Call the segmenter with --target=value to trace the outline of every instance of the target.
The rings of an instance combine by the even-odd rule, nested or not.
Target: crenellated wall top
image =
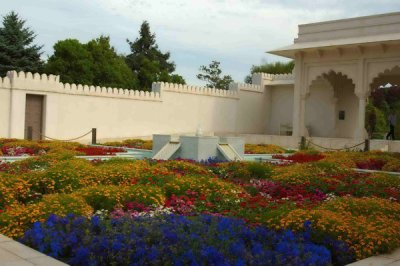
[[[231,83],[230,86],[230,90],[243,91],[255,92],[259,93],[263,93],[264,91],[262,86],[258,84],[237,83],[236,83]]]
[[[156,82],[152,84],[152,88],[153,92],[158,92],[162,95],[163,91],[182,93],[194,94],[208,96],[221,97],[234,98],[238,98],[238,94],[237,91],[233,90],[229,90],[210,88],[195,86],[186,85],[169,83],[161,82]]]
[[[161,101],[160,93],[154,92],[131,90],[126,89],[84,85],[78,84],[61,83],[59,80],[59,76],[53,75],[39,74],[37,73],[33,74],[29,72],[23,72],[9,71],[6,77],[2,79],[2,84],[4,88],[10,88],[18,90],[24,90],[68,94],[117,98],[135,99],[140,100]]]
[[[294,73],[280,74],[259,73],[254,73],[252,77],[253,83],[258,83],[269,86],[280,85],[289,85],[294,84],[295,78],[295,77]]]
[[[153,83],[151,92],[147,91],[130,90],[121,88],[113,88],[88,85],[63,83],[59,81],[61,76],[24,72],[9,71],[6,77],[0,79],[0,86],[4,88],[8,88],[17,90],[21,90],[56,93],[80,95],[106,97],[158,101],[162,101],[162,91],[202,95],[207,96],[233,98],[238,99],[238,94],[237,90],[227,90],[177,84],[160,82]],[[242,86],[248,90],[258,90],[257,86],[251,85],[244,85]]]
[[[11,85],[9,77],[5,76],[7,77],[1,78],[0,76],[0,88],[10,88]]]

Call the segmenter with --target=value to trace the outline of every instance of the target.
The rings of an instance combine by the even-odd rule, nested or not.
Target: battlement
[[[263,93],[264,91],[262,86],[258,84],[237,83],[231,83],[229,89],[230,87],[230,90],[242,91],[246,91],[253,92]]]
[[[1,78],[0,76],[0,88],[10,88],[11,85],[9,77],[7,77]]]
[[[161,101],[160,93],[125,89],[95,86],[91,85],[92,86],[77,84],[61,83],[59,80],[59,76],[42,74],[37,73],[33,74],[29,72],[24,72],[8,71],[7,77],[3,78],[3,84],[9,82],[7,87],[19,90],[29,90],[42,92],[46,92],[68,94],[105,97],[120,98],[143,100]]]
[[[185,93],[201,95],[219,97],[238,98],[238,96],[237,91],[231,90],[227,90],[219,89],[194,86],[178,84],[160,82],[156,82],[152,84],[152,88],[153,92],[158,92],[162,94],[163,91],[175,92],[180,93]]]
[[[21,72],[12,71],[8,71],[6,76],[13,80],[16,80],[21,79],[34,81],[51,82],[58,83],[59,81],[59,76],[50,74],[51,75],[35,73],[33,75],[31,72],[27,72],[19,71]]]
[[[274,85],[285,85],[294,84],[295,76],[293,73],[283,74],[279,74],[259,73],[254,73],[252,77],[252,78],[254,84],[258,84],[269,85],[269,86]]]
[[[262,79],[271,80],[289,80],[294,79],[294,74],[292,73],[282,74],[278,74],[260,73],[255,73],[252,75],[260,75],[264,78]]]

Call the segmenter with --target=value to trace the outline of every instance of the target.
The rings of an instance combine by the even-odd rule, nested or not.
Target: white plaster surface
[[[44,135],[58,139],[67,139],[79,136],[93,128],[98,129],[98,140],[118,140],[136,137],[148,137],[154,134],[184,134],[196,131],[199,124],[205,132],[212,132],[217,135],[230,134],[246,134],[250,142],[269,143],[297,148],[300,136],[308,136],[326,139],[317,140],[325,145],[338,148],[342,145],[350,142],[355,143],[366,138],[365,123],[365,108],[367,99],[372,89],[390,82],[400,83],[400,12],[388,14],[300,25],[299,36],[290,49],[276,49],[273,53],[294,58],[296,67],[291,74],[276,75],[260,73],[255,73],[252,78],[253,84],[231,84],[229,90],[210,89],[191,86],[163,83],[153,83],[152,92],[131,91],[119,88],[103,88],[92,86],[60,83],[58,76],[10,72],[8,76],[0,80],[0,137],[24,138],[25,104],[26,93],[45,95]],[[282,134],[281,126],[292,127],[293,134],[292,138],[265,136]],[[395,143],[386,146],[392,151],[400,151],[400,144]],[[345,120],[338,120],[338,111],[345,111],[346,116]],[[331,79],[325,77],[330,73],[334,73],[337,78]],[[89,142],[91,136],[87,136],[81,142]]]
[[[9,72],[8,76],[0,84],[0,121],[2,126],[0,130],[0,137],[24,138],[26,94],[37,94],[45,96],[44,126],[43,131],[46,136],[62,140],[77,137],[87,132],[92,128],[97,128],[98,139],[119,139],[144,136],[160,133],[165,134],[174,134],[190,132],[195,132],[200,123],[205,132],[238,132],[236,131],[263,133],[265,117],[264,106],[264,90],[258,85],[237,84],[230,91],[164,83],[154,83],[152,93],[111,88],[107,88],[59,83],[58,77],[20,72]],[[245,114],[246,118],[238,119],[238,113]],[[85,140],[90,141],[90,136],[86,136]]]

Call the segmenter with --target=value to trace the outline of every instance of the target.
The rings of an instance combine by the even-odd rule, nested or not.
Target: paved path
[[[4,236],[5,235],[0,235],[0,266],[66,266],[67,264],[61,262],[39,252],[33,249],[11,239]]]
[[[398,249],[393,252],[389,254],[385,254],[377,256],[366,258],[368,259],[361,260],[348,265],[349,266],[400,266],[400,249]]]

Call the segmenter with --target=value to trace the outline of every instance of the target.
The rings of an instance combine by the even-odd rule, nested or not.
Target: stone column
[[[292,136],[297,137],[301,137],[302,135],[302,126],[301,128],[302,122],[301,123],[302,117],[302,103],[301,96],[303,88],[302,87],[302,79],[303,81],[302,74],[303,54],[301,53],[297,53],[295,57],[295,66],[294,70],[295,78],[294,90],[293,113],[293,117],[292,121],[293,125],[293,131]]]
[[[300,97],[300,122],[300,136],[305,136],[305,137],[309,136],[309,134],[305,124],[306,114],[306,101],[308,94],[302,94]]]
[[[361,92],[356,94],[359,100],[358,107],[358,120],[357,127],[355,133],[355,138],[360,139],[366,139],[367,137],[367,133],[365,127],[365,115],[366,109],[367,93],[363,92]]]
[[[339,133],[338,124],[338,117],[339,113],[338,104],[338,98],[334,96],[332,99],[332,104],[334,116],[333,124],[334,132],[332,137],[338,137]]]

